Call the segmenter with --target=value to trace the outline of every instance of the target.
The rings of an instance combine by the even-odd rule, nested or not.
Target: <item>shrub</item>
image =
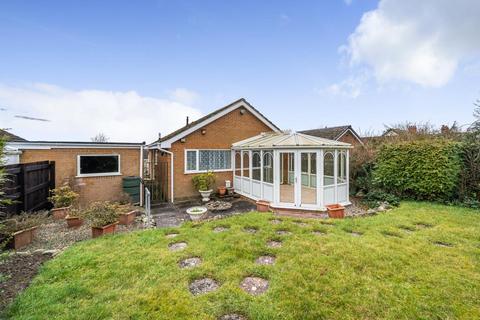
[[[461,176],[458,192],[459,200],[468,203],[475,203],[471,201],[480,202],[480,133],[476,132],[471,132],[465,135],[461,148],[461,157],[462,161]]]
[[[52,202],[55,208],[59,208],[71,206],[78,198],[80,196],[72,190],[68,185],[66,185],[61,187],[53,189],[51,192],[53,194],[47,199]]]
[[[200,191],[205,191],[210,190],[210,188],[213,184],[215,180],[214,174],[212,172],[209,172],[205,173],[196,175],[192,178],[192,182],[195,188]]]
[[[33,214],[24,213],[11,217],[13,218],[6,219],[0,222],[0,251],[6,245],[14,233],[18,231],[27,229],[32,227],[37,226],[43,223],[47,217],[47,212],[37,212]]]
[[[375,168],[373,173],[375,185],[389,193],[404,197],[422,200],[447,200],[451,199],[458,184],[461,166],[461,161],[459,153],[459,143],[450,140],[438,139],[433,139],[429,140],[409,141],[394,144],[385,144],[379,151]]]
[[[83,212],[83,216],[90,221],[92,227],[96,227],[99,228],[117,222],[119,217],[119,208],[118,204],[107,202],[94,202]]]
[[[375,208],[379,206],[382,202],[387,202],[389,205],[394,206],[399,206],[400,202],[400,198],[392,194],[384,192],[385,191],[379,190],[373,190],[366,194],[364,198],[363,197],[363,201],[368,207],[373,208]]]

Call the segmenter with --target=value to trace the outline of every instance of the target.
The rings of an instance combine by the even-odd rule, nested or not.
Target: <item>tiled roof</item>
[[[339,138],[345,131],[349,129],[353,131],[352,127],[349,125],[343,125],[345,126],[328,127],[315,129],[299,131],[301,133],[314,136],[332,140],[335,140]]]
[[[7,131],[0,129],[0,138],[2,138],[6,140],[6,141],[13,142],[23,142],[27,141],[27,140],[13,134]]]

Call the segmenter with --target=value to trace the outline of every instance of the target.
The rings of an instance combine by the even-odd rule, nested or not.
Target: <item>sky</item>
[[[87,141],[101,131],[113,141],[135,142],[152,141],[184,125],[186,116],[193,120],[242,97],[246,99],[282,129],[299,130],[349,124],[362,134],[380,133],[387,126],[408,122],[452,125],[454,121],[465,126],[472,122],[473,103],[480,98],[480,0],[368,0],[292,1],[210,0],[102,1],[6,0],[0,2],[0,127],[30,140],[63,140]]]

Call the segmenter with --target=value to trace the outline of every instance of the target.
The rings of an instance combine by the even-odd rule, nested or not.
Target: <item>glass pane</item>
[[[263,158],[263,181],[269,183],[273,183],[273,152],[271,151],[264,151]]]
[[[338,153],[338,164],[337,183],[345,183],[346,181],[346,153],[342,151]]]
[[[294,157],[294,153],[286,153],[280,152],[280,169],[281,173],[280,190],[280,202],[287,203],[294,203],[295,201],[294,174],[295,168]]]
[[[245,177],[249,177],[249,153],[248,151],[244,151],[243,154],[243,176]]]
[[[119,160],[118,155],[112,155],[110,156],[80,156],[80,174],[90,174],[111,173],[119,173]]]
[[[196,170],[196,151],[187,151],[187,170]]]
[[[231,154],[229,150],[199,150],[199,170],[205,171],[210,170],[222,170],[231,168]]]
[[[334,183],[334,154],[330,152],[326,152],[324,156],[324,185],[326,186],[335,184]]]
[[[252,179],[259,181],[260,181],[261,177],[261,159],[260,152],[258,151],[254,151],[252,154]]]
[[[235,175],[237,176],[241,176],[241,153],[240,151],[236,151],[235,154]]]
[[[301,204],[317,204],[316,179],[316,174],[312,174],[311,172],[316,173],[316,153],[301,153],[301,170],[302,174],[301,193]],[[313,166],[314,170],[311,170]]]

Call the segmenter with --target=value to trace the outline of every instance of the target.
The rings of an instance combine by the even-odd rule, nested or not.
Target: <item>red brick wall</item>
[[[352,144],[354,147],[361,144],[357,138],[349,131],[343,135],[338,141]]]
[[[140,172],[140,149],[100,149],[88,148],[82,149],[72,148],[69,149],[31,150],[23,150],[20,161],[22,163],[40,161],[55,161],[55,173],[56,187],[60,186],[66,182],[70,182],[78,186],[80,193],[80,204],[83,205],[93,201],[116,201],[121,199],[123,193],[122,188],[122,180],[123,176],[139,176]],[[85,154],[120,154],[120,166],[122,175],[118,176],[92,177],[87,177],[77,178],[77,155],[82,155]]]
[[[201,129],[185,137],[185,142],[178,141],[173,143],[170,151],[174,152],[174,194],[175,200],[179,200],[199,196],[198,191],[193,188],[191,180],[195,174],[184,174],[184,157],[185,149],[230,149],[232,144],[245,139],[259,134],[263,132],[273,131],[255,116],[246,110],[243,116],[240,112],[240,108],[238,108],[202,128],[206,130],[205,134],[201,134]],[[225,180],[229,180],[233,182],[233,170],[226,172],[215,172],[216,180],[214,190],[221,185],[225,185]]]

